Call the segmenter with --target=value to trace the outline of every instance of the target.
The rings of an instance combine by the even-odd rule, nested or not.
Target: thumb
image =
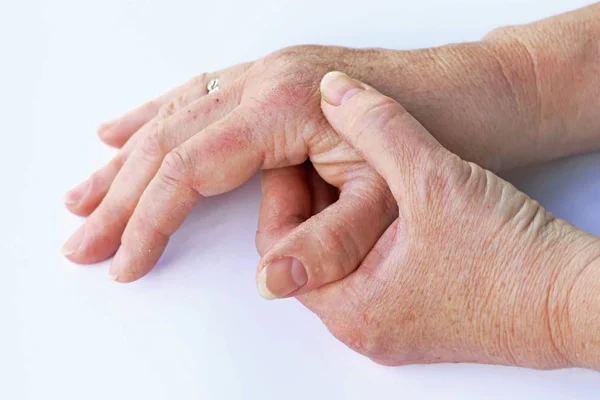
[[[339,200],[307,220],[299,224],[268,249],[262,258],[257,273],[257,282],[259,291],[264,298],[269,299],[297,296],[344,278],[358,268],[381,236],[397,216],[398,208],[390,194],[388,188],[379,176],[373,178],[358,179],[345,185],[340,194]],[[295,197],[294,188],[290,186],[287,194]],[[274,197],[271,201],[282,202]]]
[[[348,142],[361,153],[364,159],[384,178],[395,197],[410,190],[415,175],[433,161],[451,154],[439,144],[424,127],[405,110],[400,104],[369,86],[354,79],[341,72],[334,71],[325,75],[321,82],[321,91],[322,97],[321,106],[325,116],[333,128]]]

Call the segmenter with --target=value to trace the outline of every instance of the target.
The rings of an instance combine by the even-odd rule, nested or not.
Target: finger
[[[69,191],[64,198],[64,203],[70,211],[78,215],[87,216],[97,208],[108,192],[116,177],[120,170],[131,154],[136,148],[138,142],[142,141],[150,135],[156,134],[164,128],[165,120],[168,120],[175,112],[176,107],[169,105],[167,108],[163,107],[154,118],[139,129],[125,144],[119,151],[119,153],[106,166],[95,172],[92,176]]]
[[[268,141],[258,135],[265,133],[264,119],[261,115],[245,106],[239,106],[229,115],[207,128],[167,155],[158,172],[144,193],[122,237],[122,243],[111,266],[110,275],[117,281],[128,282],[138,279],[147,273],[156,263],[164,251],[169,238],[181,224],[200,198],[219,194],[232,190],[248,180],[263,165],[267,152],[273,152],[267,148]]]
[[[362,262],[356,272],[349,275],[345,278],[332,284],[311,291],[298,296],[297,299],[305,306],[321,318],[328,327],[336,327],[341,331],[355,323],[357,318],[356,306],[364,302],[364,299],[372,295],[373,285],[369,285],[375,273],[385,261],[393,248],[397,237],[399,220],[397,218],[384,232]],[[331,332],[337,336],[337,332]]]
[[[302,165],[293,166],[262,171],[261,183],[262,191],[262,196],[259,214],[258,225],[255,240],[257,250],[261,256],[279,240],[311,216],[311,194],[307,180],[307,165]]]
[[[123,164],[123,155],[119,154],[104,167],[93,174],[87,179],[69,191],[64,197],[63,201],[66,207],[74,214],[82,216],[87,216],[96,209],[107,192],[112,182]]]
[[[98,135],[103,142],[114,147],[122,147],[140,128],[160,114],[165,114],[185,106],[198,98],[202,95],[207,93],[206,86],[208,74],[202,74],[193,78],[189,81],[165,94],[140,106],[117,119],[101,124],[98,130]]]
[[[397,216],[397,207],[387,187],[379,176],[375,176],[346,183],[338,201],[300,225],[281,240],[272,246],[260,262],[257,279],[260,294],[267,299],[273,299],[299,295],[346,277],[357,268],[384,231]]]
[[[336,188],[326,183],[317,173],[311,163],[307,162],[303,165],[294,166],[262,171],[261,179],[262,195],[258,224],[258,228],[255,239],[257,251],[261,257],[278,241],[284,237],[301,223],[333,204],[338,198],[338,193]]]
[[[151,132],[156,132],[170,116],[199,98],[206,94],[206,85],[194,85],[192,80],[188,85],[190,89],[185,95],[177,97],[162,105],[154,117],[133,133],[129,132],[124,139],[126,142],[123,146],[123,141],[108,143],[118,147],[122,146],[121,151],[112,161],[85,181],[75,187],[65,195],[64,202],[68,209],[77,215],[86,216],[95,210],[107,193],[117,174],[131,152],[135,148],[137,143]],[[250,67],[250,63],[235,66],[218,73],[207,75],[205,79],[209,79],[213,76],[219,76],[220,87],[228,87],[246,70]],[[110,130],[104,133],[109,140],[111,136]],[[118,129],[113,132],[118,135],[120,131]]]
[[[87,216],[95,210],[104,198],[118,173],[135,147],[136,141],[130,140],[121,148],[116,156],[106,165],[94,173],[84,181],[77,185],[66,193],[63,199],[64,204],[72,213],[82,216]]]
[[[70,239],[64,247],[64,253],[71,260],[78,263],[94,263],[110,257],[118,248],[123,231],[140,197],[156,173],[168,152],[211,123],[228,114],[239,102],[242,88],[235,85],[227,89],[201,98],[188,107],[179,111],[166,120],[152,132],[145,135],[124,164],[99,207],[92,213],[81,232]]]
[[[161,130],[165,122],[178,108],[183,107],[184,100],[182,104],[177,106],[172,105],[175,103],[169,103],[168,107],[162,107],[154,118],[148,122],[133,134],[121,148],[118,154],[106,166],[95,172],[92,176],[69,191],[64,198],[64,203],[70,211],[78,215],[87,216],[93,212],[100,204],[108,192],[116,177],[120,170],[140,141],[144,138]]]
[[[170,118],[174,113],[175,108],[170,106],[167,108],[162,108],[154,118],[144,125],[122,146],[117,155],[109,163],[93,174],[87,179],[70,190],[64,197],[64,203],[68,209],[76,215],[87,216],[93,212],[100,204],[108,192],[116,177],[120,170],[131,154],[137,148],[137,143],[141,141],[149,135],[155,134],[163,129],[166,120]]]
[[[317,172],[311,163],[307,163],[307,180],[310,192],[312,208],[311,216],[319,213],[339,199],[339,192],[337,188],[325,182]]]
[[[374,89],[339,72],[329,72],[321,81],[322,105],[323,112],[334,129],[359,151],[387,182],[393,193],[404,193],[410,189],[414,174],[430,164],[430,160],[440,158],[431,156],[435,152],[444,153],[445,149],[431,136],[428,131],[400,105],[392,99],[381,94]]]
[[[250,67],[252,63],[243,63],[224,70],[209,74],[204,73],[197,76],[180,86],[114,120],[103,123],[98,129],[98,134],[101,140],[110,146],[121,147],[144,125],[162,113],[169,115],[195,101],[199,98],[207,94],[207,84],[213,79],[218,78],[222,89],[227,87],[228,83],[235,81]]]

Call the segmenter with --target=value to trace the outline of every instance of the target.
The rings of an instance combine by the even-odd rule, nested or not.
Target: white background
[[[388,368],[375,365],[336,342],[317,319],[293,300],[265,302],[257,295],[253,276],[258,258],[253,243],[259,200],[257,179],[233,193],[203,202],[176,235],[158,267],[144,279],[132,285],[117,285],[107,279],[107,263],[89,267],[73,266],[59,255],[60,245],[82,221],[68,213],[61,204],[62,193],[109,160],[114,151],[99,143],[94,132],[98,122],[118,115],[197,74],[256,58],[287,45],[309,43],[411,48],[477,39],[496,26],[525,22],[591,3],[580,0],[415,1],[401,0],[326,1],[190,0],[162,1],[0,0],[0,119],[1,123],[0,262],[0,399],[401,399],[599,399],[600,374],[581,370],[545,372],[491,366],[447,365]],[[515,182],[557,214],[596,234],[600,234],[600,158],[597,154],[511,175]]]

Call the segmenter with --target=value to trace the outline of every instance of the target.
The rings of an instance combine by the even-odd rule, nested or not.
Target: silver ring
[[[213,79],[208,83],[207,87],[208,93],[209,94],[219,91],[220,88],[218,79]]]

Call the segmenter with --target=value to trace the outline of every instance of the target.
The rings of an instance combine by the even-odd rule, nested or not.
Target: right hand
[[[572,366],[599,367],[598,334],[585,328],[580,317],[588,311],[572,300],[580,297],[581,283],[597,278],[599,265],[590,264],[600,256],[600,241],[552,215],[509,183],[476,165],[464,161],[444,148],[409,114],[396,102],[373,89],[342,74],[332,72],[322,82],[322,108],[330,123],[386,181],[396,201],[399,216],[387,229],[356,271],[340,281],[298,297],[319,316],[335,336],[355,350],[384,365],[400,365],[413,363],[468,362],[503,364],[539,368],[558,368]],[[263,258],[287,256],[280,250],[294,240],[293,236],[284,236]],[[585,301],[593,302],[600,297],[589,293]],[[600,310],[597,305],[589,305],[587,310]],[[598,314],[586,320],[598,321]]]

